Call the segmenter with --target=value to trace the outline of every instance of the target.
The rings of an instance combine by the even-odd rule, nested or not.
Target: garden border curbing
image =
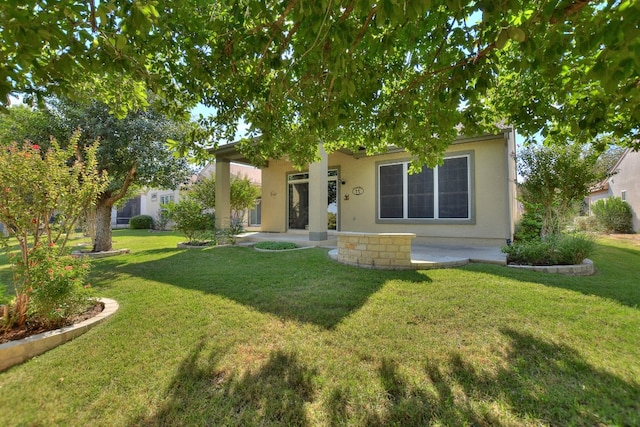
[[[97,315],[73,325],[31,336],[23,339],[0,344],[0,372],[69,341],[83,334],[106,319],[112,316],[118,310],[119,305],[115,300],[107,298],[96,299],[104,304],[104,309]]]
[[[94,259],[110,257],[119,255],[124,254],[129,254],[131,249],[125,248],[122,249],[118,249],[109,251],[94,252],[74,251],[70,254],[75,257],[80,257],[85,256]]]
[[[571,265],[536,266],[527,265],[509,264],[506,266],[513,268],[525,269],[526,270],[554,274],[560,274],[570,276],[587,276],[592,275],[596,272],[592,260],[586,259],[581,264]]]

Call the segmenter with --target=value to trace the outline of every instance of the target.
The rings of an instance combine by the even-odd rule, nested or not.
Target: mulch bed
[[[0,344],[29,337],[30,336],[72,325],[84,321],[97,315],[103,311],[105,305],[101,302],[95,302],[97,303],[81,314],[75,317],[70,319],[64,324],[60,326],[48,327],[39,322],[28,322],[23,326],[10,329],[0,329]]]

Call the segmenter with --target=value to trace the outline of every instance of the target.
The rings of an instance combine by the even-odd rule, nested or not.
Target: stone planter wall
[[[517,268],[544,273],[568,275],[569,276],[586,276],[593,275],[595,272],[594,264],[590,259],[585,259],[582,264],[572,265],[539,266],[519,265],[508,265],[508,267]]]
[[[339,232],[337,235],[337,243],[338,249],[337,260],[342,263],[364,267],[383,269],[408,269],[412,268],[411,259],[411,241],[417,236],[412,233],[373,233]]]
[[[104,305],[104,309],[100,314],[76,324],[69,326],[35,335],[19,340],[0,344],[0,372],[51,349],[83,334],[93,327],[97,325],[114,314],[119,307],[118,303],[114,300],[106,298],[98,298]]]

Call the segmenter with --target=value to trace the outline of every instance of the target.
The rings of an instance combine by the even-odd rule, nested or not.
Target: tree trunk
[[[99,199],[95,208],[95,234],[93,250],[95,252],[109,251],[112,250],[111,212],[113,204],[109,199]]]
[[[93,250],[95,252],[111,251],[112,249],[111,210],[115,203],[126,195],[128,189],[135,180],[137,168],[137,164],[135,162],[126,174],[124,181],[120,189],[115,191],[106,191],[99,196],[95,207],[95,234]]]
[[[95,207],[91,207],[86,211],[85,222],[85,236],[90,237],[94,242],[96,235],[96,211]]]

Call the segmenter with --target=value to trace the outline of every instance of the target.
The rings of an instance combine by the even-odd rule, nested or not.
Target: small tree
[[[556,144],[551,146],[531,146],[522,151],[518,159],[518,173],[525,178],[521,186],[523,201],[527,204],[540,207],[542,214],[541,235],[543,239],[550,235],[559,234],[562,227],[575,205],[581,202],[588,193],[589,187],[603,177],[594,166],[598,156],[593,153],[585,151],[578,145],[571,145],[561,146]]]
[[[232,220],[242,223],[244,218],[245,211],[254,207],[256,200],[260,195],[260,188],[249,180],[248,177],[237,176],[232,178],[230,188],[230,201],[232,213]]]
[[[186,192],[192,199],[197,201],[205,209],[213,211],[215,208],[215,176],[209,176],[200,179],[193,185],[188,188]]]
[[[242,225],[244,221],[244,214],[247,209],[251,209],[255,204],[256,200],[260,195],[260,188],[249,180],[246,176],[236,176],[231,178],[230,185],[231,225],[229,232],[232,236],[239,234],[242,230]],[[215,176],[209,176],[200,180],[193,186],[187,192],[189,196],[200,203],[204,209],[215,211]]]
[[[199,243],[199,236],[204,232],[208,230],[213,230],[214,226],[214,222],[211,216],[203,212],[203,206],[197,201],[189,197],[186,197],[177,203],[172,202],[161,206],[167,210],[167,217],[176,223],[176,228],[187,237],[189,243],[194,244]]]
[[[34,306],[39,309],[35,315],[51,319],[53,306],[64,317],[65,299],[69,299],[86,274],[88,265],[64,257],[65,245],[79,218],[83,216],[86,210],[96,202],[97,195],[105,189],[108,183],[106,174],[98,174],[96,152],[99,144],[95,143],[82,150],[78,147],[79,132],[75,132],[66,149],[61,149],[54,138],[51,142],[51,147],[44,153],[38,145],[27,143],[21,146],[15,143],[0,151],[0,220],[18,241],[20,249],[19,257],[13,257],[15,298],[10,315],[4,315],[6,324],[23,324],[28,317],[31,299],[35,302]]]

